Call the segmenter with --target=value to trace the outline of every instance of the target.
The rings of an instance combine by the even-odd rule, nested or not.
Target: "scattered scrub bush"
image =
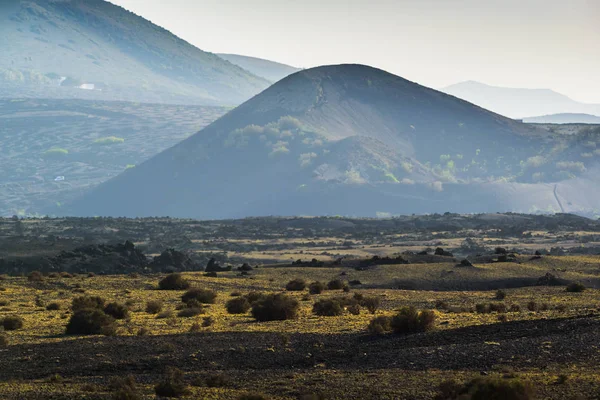
[[[114,318],[105,314],[102,310],[94,309],[83,309],[75,312],[71,317],[66,328],[66,334],[74,334],[87,335],[102,334],[110,337],[116,333],[116,327]]]
[[[163,307],[163,302],[159,300],[151,300],[146,303],[146,312],[149,314],[159,314]]]
[[[316,281],[314,282],[312,282],[309,286],[309,293],[314,294],[321,294],[326,288],[325,284],[321,283],[323,282]]]
[[[211,290],[207,289],[194,288],[187,291],[182,297],[182,301],[187,304],[195,300],[196,301],[203,304],[214,304],[217,296],[217,293]]]
[[[258,321],[268,321],[292,319],[296,318],[299,306],[298,301],[291,297],[281,294],[270,294],[252,304],[252,316]]]
[[[287,283],[286,288],[287,291],[303,291],[306,287],[306,282],[302,279],[297,278]]]
[[[129,311],[128,309],[125,305],[115,302],[111,303],[109,303],[104,309],[105,314],[106,314],[116,319],[124,319],[128,317]]]
[[[184,378],[183,372],[178,369],[174,368],[168,368],[164,377],[162,381],[158,383],[155,387],[155,392],[157,396],[171,398],[178,398],[188,394],[189,392],[188,387],[183,378]]]
[[[12,331],[20,329],[23,327],[23,319],[18,316],[14,315],[12,316],[8,316],[2,319],[2,324],[1,325],[4,329],[6,331]]]
[[[247,298],[243,297],[237,297],[226,302],[226,307],[228,314],[243,314],[247,313],[250,309],[251,305]]]
[[[335,299],[322,299],[314,303],[312,312],[319,316],[339,316],[343,314],[343,308],[339,301]]]
[[[182,275],[177,273],[173,273],[168,275],[159,282],[159,289],[164,290],[185,290],[189,288],[190,284]]]
[[[342,281],[338,279],[337,279],[330,281],[327,285],[327,289],[330,290],[339,290],[343,289],[344,285]]]
[[[394,332],[400,334],[408,334],[428,331],[433,329],[435,320],[435,312],[428,310],[419,311],[413,307],[405,307],[400,310],[398,314],[392,318],[391,325]]]
[[[570,283],[566,288],[566,292],[575,293],[585,292],[586,288],[583,284],[579,283]]]
[[[434,400],[526,400],[530,400],[534,398],[534,394],[532,385],[517,378],[508,379],[504,379],[500,377],[483,377],[476,378],[464,384],[460,384],[453,381],[446,381],[440,385],[438,394]]]

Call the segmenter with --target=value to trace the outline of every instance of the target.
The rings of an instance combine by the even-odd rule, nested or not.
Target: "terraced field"
[[[33,215],[44,212],[48,207],[67,202],[89,189],[119,174],[127,168],[132,168],[156,154],[195,133],[224,114],[228,109],[215,107],[166,105],[75,100],[0,99],[0,215]]]

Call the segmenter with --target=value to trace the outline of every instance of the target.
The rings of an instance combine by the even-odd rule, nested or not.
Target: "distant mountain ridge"
[[[229,54],[217,53],[218,56],[250,72],[255,75],[266,79],[274,83],[292,74],[301,70],[301,69],[284,64],[259,58],[233,54]]]
[[[523,121],[527,123],[536,123],[569,124],[600,124],[600,116],[590,115],[591,114],[564,113],[559,114],[555,114],[533,117],[524,118]]]
[[[222,59],[216,55],[201,50],[146,20],[122,8],[103,0],[3,0],[0,4],[0,54],[0,95],[15,97],[19,96],[64,98],[77,97],[92,99],[137,101],[141,102],[237,105],[266,88],[270,82]]]
[[[566,113],[576,113],[600,116],[600,104],[589,104],[577,102],[564,95],[548,89],[532,89],[497,87],[473,81],[468,81],[442,88],[442,92],[452,95],[487,109],[508,117],[520,119],[537,116]]]
[[[446,212],[547,211],[591,213],[600,190],[594,171],[600,156],[600,131],[590,130],[568,135],[512,120],[456,98],[371,67],[360,65],[334,65],[304,70],[287,77],[227,114],[197,134],[93,190],[59,212],[78,215],[147,216],[162,215],[213,219],[262,215],[332,215],[374,216],[379,213],[396,214]]]

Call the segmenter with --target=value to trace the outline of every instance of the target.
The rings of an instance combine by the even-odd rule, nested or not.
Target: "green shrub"
[[[252,305],[258,301],[263,299],[267,296],[263,293],[259,292],[249,292],[245,297],[251,305]]]
[[[125,139],[113,136],[108,136],[110,137],[104,137],[96,139],[93,143],[97,145],[107,145],[123,143]]]
[[[55,311],[60,310],[61,306],[60,303],[56,302],[52,302],[46,306],[46,310],[51,311]]]
[[[452,381],[445,382],[440,385],[438,395],[434,398],[437,400],[530,400],[534,398],[534,393],[532,385],[517,378],[507,379],[496,377],[483,377],[476,378],[464,384],[460,384]]]
[[[343,289],[344,285],[342,281],[338,279],[337,279],[330,281],[327,285],[327,289],[330,290],[339,290]]]
[[[178,369],[174,368],[168,368],[164,377],[162,381],[158,383],[155,387],[155,392],[157,396],[171,398],[178,398],[188,394],[189,392],[188,387],[183,378],[184,378],[183,372]]]
[[[32,271],[28,276],[28,281],[33,282],[38,282],[43,280],[43,276],[41,272],[37,271]]]
[[[317,281],[313,282],[309,285],[309,292],[312,294],[319,294],[323,292],[326,288],[326,285],[321,282]]]
[[[182,301],[187,304],[194,300],[200,303],[205,304],[214,304],[217,296],[217,293],[211,290],[207,289],[194,288],[186,292],[182,297]]]
[[[369,333],[379,335],[381,335],[392,331],[392,318],[387,316],[379,316],[372,319],[369,324],[367,329]]]
[[[2,325],[5,331],[12,331],[20,329],[23,327],[23,320],[21,317],[13,315],[14,316],[9,316],[5,317],[2,321]]]
[[[371,314],[375,314],[380,305],[380,298],[375,296],[370,296],[368,297],[363,297],[361,301],[360,300],[360,305],[366,308]]]
[[[357,302],[357,304],[353,304],[348,306],[347,309],[350,314],[355,315],[360,315],[360,306]]]
[[[224,387],[228,385],[228,381],[227,376],[226,376],[222,374],[212,374],[207,376],[204,380],[205,383],[207,387],[211,388],[215,388]]]
[[[335,299],[321,299],[314,303],[312,312],[317,315],[322,316],[339,316],[343,314],[343,308],[340,302]]]
[[[536,311],[538,310],[538,306],[536,302],[532,300],[533,301],[529,301],[527,305],[527,309],[530,311]]]
[[[74,313],[80,310],[87,309],[96,309],[103,310],[104,308],[105,300],[98,296],[82,296],[73,298],[71,308]]]
[[[109,303],[104,309],[105,314],[109,315],[116,319],[124,319],[128,317],[129,312],[128,308],[124,305],[116,302],[112,302],[114,303]]]
[[[268,321],[294,319],[296,318],[299,306],[298,301],[290,297],[283,294],[272,294],[266,296],[260,300],[256,301],[252,306],[252,316],[258,321]]]
[[[114,318],[105,314],[102,310],[94,309],[83,309],[75,312],[71,317],[66,328],[66,334],[85,335],[104,334],[102,335],[113,336],[116,332],[116,327]]]
[[[428,310],[417,311],[414,307],[403,307],[397,315],[392,318],[391,325],[394,332],[400,334],[408,334],[428,331],[433,329],[435,320],[435,312]]]
[[[0,348],[4,348],[8,346],[9,342],[7,335],[3,334],[5,333],[0,333]]]
[[[159,290],[185,290],[189,288],[190,284],[182,275],[177,273],[173,273],[168,275],[159,282]]]
[[[243,297],[237,297],[227,301],[226,306],[227,312],[231,314],[244,314],[248,312],[251,307],[251,305],[247,298]]]
[[[575,293],[585,292],[586,288],[583,284],[579,283],[570,283],[566,288],[566,292]]]
[[[251,393],[247,393],[249,394],[244,394],[237,397],[237,400],[268,400],[267,397],[261,394]]]
[[[287,283],[286,288],[287,291],[303,291],[306,287],[306,282],[302,279],[295,279]]]
[[[502,290],[498,290],[496,293],[496,297],[495,295],[496,300],[504,300],[506,297],[506,292]]]
[[[112,400],[141,400],[142,398],[141,394],[138,391],[135,380],[132,376],[129,376],[124,378],[116,378],[110,383],[109,387],[113,392]]]
[[[159,300],[151,300],[146,303],[146,312],[149,314],[159,314],[163,307],[163,302]]]

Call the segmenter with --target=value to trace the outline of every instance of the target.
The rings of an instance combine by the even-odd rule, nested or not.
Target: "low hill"
[[[216,55],[201,50],[139,16],[103,0],[1,0],[0,5],[0,54],[0,97],[74,98],[213,105],[217,104],[238,105],[270,85],[268,81],[224,60]]]
[[[276,82],[292,74],[301,70],[301,69],[272,61],[258,58],[232,54],[216,54],[220,57],[250,72],[255,75],[266,79],[271,82]]]
[[[531,123],[541,123],[545,124],[549,123],[554,124],[600,124],[600,116],[598,116],[587,114],[583,114],[563,113],[561,114],[555,114],[533,117],[524,118],[522,122]]]
[[[581,179],[578,187],[584,186],[600,154],[594,147],[600,142],[600,131],[589,128],[573,135],[511,120],[449,95],[427,88],[380,70],[360,65],[337,65],[304,70],[289,76],[227,114],[197,134],[92,191],[63,211],[80,215],[107,215],[128,216],[161,215],[212,218],[241,217],[251,215],[311,215],[334,214],[373,216],[378,213],[473,212],[563,210],[568,207],[589,211],[594,191],[557,189],[557,182]]]
[[[444,92],[508,117],[521,119],[526,117],[565,113],[580,113],[596,115],[600,115],[600,104],[588,104],[578,102],[564,95],[548,89],[532,89],[497,87],[473,81],[466,81],[440,89]]]

